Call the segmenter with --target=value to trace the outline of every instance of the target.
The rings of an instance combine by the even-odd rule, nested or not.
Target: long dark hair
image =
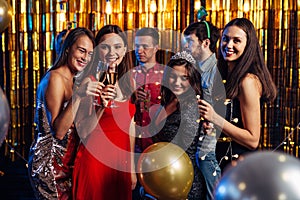
[[[222,40],[220,40],[219,50],[218,55],[218,67],[223,79],[226,79],[226,89],[227,97],[232,99],[238,96],[241,79],[245,77],[247,73],[251,73],[256,75],[259,79],[262,85],[262,100],[268,102],[273,101],[276,97],[276,87],[273,81],[270,73],[268,69],[265,64],[262,52],[256,33],[255,29],[251,21],[245,18],[237,18],[230,21],[224,28],[224,30],[231,26],[236,26],[240,28],[245,32],[247,36],[247,40],[246,47],[243,53],[240,58],[236,61],[234,69],[231,70],[231,72],[228,72],[228,64],[224,59],[221,53],[221,44]]]
[[[118,74],[118,76],[119,86],[124,96],[128,97],[132,94],[133,90],[133,83],[131,79],[130,71],[133,67],[133,62],[130,55],[129,55],[127,51],[123,59],[117,68]],[[104,35],[112,33],[118,34],[122,39],[124,43],[124,46],[127,47],[128,45],[127,37],[125,33],[119,26],[115,25],[105,25],[98,31],[95,39],[96,43],[96,45],[100,45],[99,44]],[[99,53],[98,50],[96,50],[97,57]],[[95,68],[92,69],[95,70]]]
[[[187,93],[184,97],[180,97],[181,104],[182,103],[189,102],[193,100],[194,98],[196,101],[196,94],[202,95],[201,82],[201,78],[200,74],[194,65],[187,61],[187,60],[179,58],[180,59],[171,59],[168,63],[166,69],[165,67],[164,75],[162,80],[161,93],[161,105],[164,106],[168,105],[175,98],[179,98],[175,96],[175,95],[169,88],[169,78],[174,66],[179,66],[184,65],[185,68],[187,72],[189,83],[191,87],[194,91],[188,92]]]

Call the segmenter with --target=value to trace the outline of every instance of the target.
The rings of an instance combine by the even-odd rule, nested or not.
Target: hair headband
[[[207,36],[209,40],[210,38],[210,31],[209,24],[205,21],[201,21],[206,25],[207,31]]]

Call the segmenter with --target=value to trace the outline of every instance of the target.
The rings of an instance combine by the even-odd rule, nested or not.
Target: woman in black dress
[[[174,55],[169,62],[164,72],[164,76],[162,82],[161,95],[161,107],[156,115],[155,119],[152,122],[152,127],[154,132],[157,133],[153,138],[154,142],[171,142],[179,146],[184,149],[192,161],[194,168],[194,179],[191,190],[188,195],[188,199],[205,199],[206,189],[204,178],[197,166],[195,156],[197,148],[197,143],[199,140],[199,114],[197,100],[197,95],[201,95],[201,77],[195,66],[195,59],[188,53],[184,51],[183,52],[179,52]]]

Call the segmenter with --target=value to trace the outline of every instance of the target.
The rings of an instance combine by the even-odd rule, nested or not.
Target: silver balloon
[[[10,112],[8,104],[6,97],[3,92],[1,88],[0,89],[0,146],[1,146],[7,134],[8,128],[9,128],[10,118]]]
[[[12,19],[12,17],[13,13],[12,8],[9,3],[5,0],[0,0],[0,33],[6,29],[9,25]]]
[[[236,166],[230,168],[225,172],[215,190],[215,200],[262,200],[273,199],[279,200],[300,199],[300,192],[299,188],[300,182],[300,162],[298,158],[283,153],[266,151],[261,151],[246,155],[243,159],[238,161]]]

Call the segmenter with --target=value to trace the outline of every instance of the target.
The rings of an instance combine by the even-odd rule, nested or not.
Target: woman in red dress
[[[73,196],[75,200],[86,199],[100,199],[121,200],[132,199],[131,195],[136,183],[136,176],[134,166],[134,139],[135,129],[132,120],[135,111],[135,107],[129,100],[133,90],[131,78],[129,70],[132,66],[127,59],[127,41],[125,33],[117,25],[107,25],[100,29],[96,36],[97,51],[95,61],[101,60],[109,65],[105,82],[106,86],[101,93],[101,107],[96,106],[97,113],[101,114],[100,119],[96,126],[91,133],[80,133],[81,128],[79,128],[79,134],[82,140],[76,157],[73,176],[74,180],[73,191]],[[117,80],[115,84],[109,82],[111,77],[107,76],[113,67],[116,68]],[[110,107],[112,98],[114,100],[116,107]],[[85,127],[79,122],[80,126]],[[86,127],[86,130],[91,127]],[[98,109],[102,110],[100,113]]]

